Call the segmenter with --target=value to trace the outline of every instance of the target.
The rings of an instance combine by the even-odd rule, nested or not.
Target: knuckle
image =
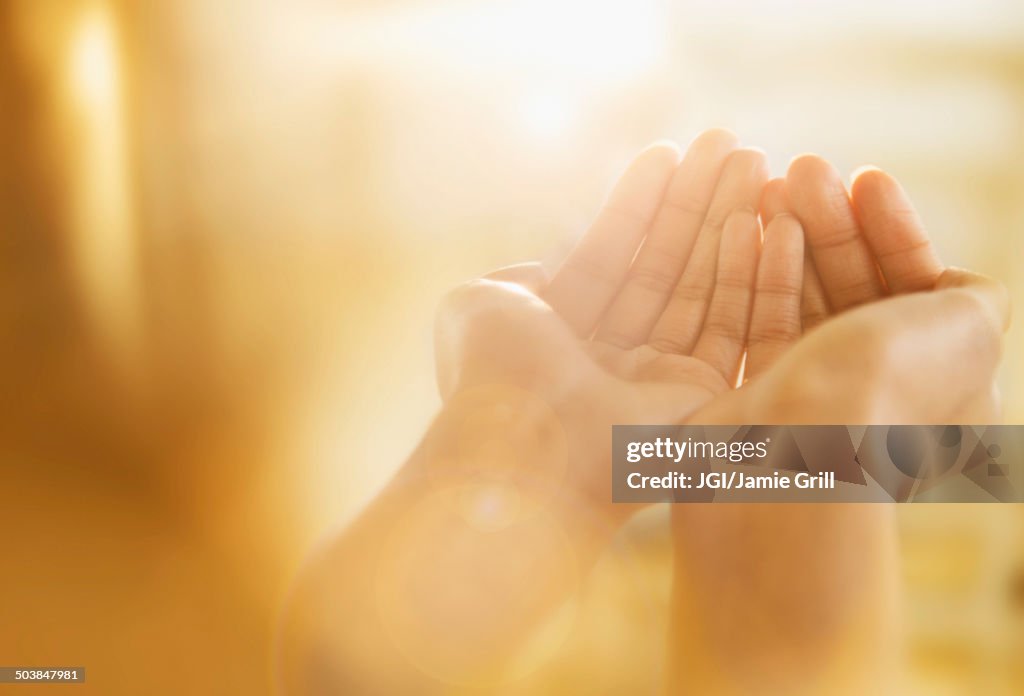
[[[707,212],[705,218],[701,234],[707,234],[711,231],[724,228],[725,223],[731,213],[733,212],[731,208],[723,206],[712,206]]]
[[[629,282],[638,287],[660,294],[668,294],[671,290],[676,279],[664,269],[651,266],[638,266],[631,269],[629,276]]]
[[[709,283],[700,283],[684,280],[675,285],[673,293],[673,297],[679,300],[691,302],[707,303],[710,300],[713,289]]]
[[[788,344],[796,340],[799,336],[799,326],[793,320],[774,320],[766,322],[760,322],[753,325],[750,330],[748,341],[751,345],[767,344],[778,345]]]
[[[605,216],[609,216],[620,219],[624,223],[630,226],[637,226],[644,227],[648,225],[650,221],[650,216],[632,207],[625,206],[620,204],[606,204],[599,215]]]
[[[854,307],[866,301],[882,294],[882,287],[878,276],[873,273],[866,276],[851,280],[835,289],[835,305],[837,309],[846,309]]]
[[[891,207],[883,207],[871,213],[865,221],[870,226],[880,230],[903,229],[918,226],[917,214],[912,209]],[[881,256],[890,255],[896,253],[900,253],[930,246],[930,242],[927,238],[923,238],[903,247],[884,252]]]
[[[763,281],[757,285],[756,294],[786,300],[793,300],[801,297],[803,288],[798,281],[790,282],[781,281],[777,282],[771,282]]]
[[[690,349],[689,343],[681,332],[673,331],[660,333],[649,342],[649,346],[660,353],[675,354],[688,354]]]
[[[726,315],[722,315],[710,316],[706,321],[704,327],[704,333],[732,342],[739,343],[745,342],[747,335],[747,329],[746,322],[732,320],[733,314]]]
[[[626,349],[631,349],[637,346],[641,342],[636,337],[624,330],[618,329],[603,329],[599,334],[599,338],[600,342],[617,348]]]
[[[834,249],[850,243],[858,239],[860,235],[859,227],[851,220],[844,219],[842,222],[827,230],[819,232],[809,239],[811,247],[817,251],[824,251]]]
[[[701,217],[705,215],[707,208],[708,202],[695,195],[688,188],[677,190],[670,189],[662,203],[662,208],[675,211],[687,217]]]
[[[731,153],[727,159],[726,168],[732,168],[741,169],[745,171],[763,169],[767,167],[767,159],[764,152],[755,148],[739,148]]]

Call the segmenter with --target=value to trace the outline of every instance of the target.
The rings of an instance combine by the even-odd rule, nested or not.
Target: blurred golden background
[[[3,0],[0,4],[0,404],[0,549],[0,664],[85,665],[90,693],[269,693],[274,622],[289,583],[314,543],[354,513],[411,450],[438,403],[432,378],[431,323],[436,299],[453,284],[500,265],[538,257],[552,262],[571,244],[628,158],[648,141],[668,137],[684,143],[703,127],[723,124],[767,151],[776,175],[800,152],[816,150],[847,172],[870,162],[894,172],[915,199],[946,261],[997,276],[1024,307],[1024,280],[1015,272],[1024,256],[1024,6],[1015,0],[812,2],[808,0],[552,0],[235,1]],[[900,509],[908,612],[908,691],[930,694],[1023,693],[1024,681],[1024,511],[1021,506],[917,506]],[[589,582],[580,621],[587,629],[565,649],[562,688],[582,669],[610,693],[646,693],[657,680],[669,568],[665,510],[652,510],[633,522]],[[1012,329],[1001,379],[1008,422],[1024,423],[1024,328]]]

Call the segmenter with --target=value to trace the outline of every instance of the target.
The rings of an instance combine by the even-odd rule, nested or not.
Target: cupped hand
[[[691,422],[709,424],[943,423],[993,419],[991,387],[1007,316],[1005,291],[988,279],[942,267],[921,222],[896,180],[877,169],[861,170],[849,194],[834,168],[818,156],[796,158],[786,177],[767,183],[759,210],[768,225],[760,272],[785,291],[784,311],[753,313],[743,387],[720,395],[692,415]],[[675,557],[668,692],[817,694],[825,683],[833,693],[859,693],[890,679],[890,659],[899,650],[895,536],[892,509],[882,505],[675,505],[672,516]],[[805,233],[784,248],[769,234],[780,217],[797,220]],[[759,292],[758,302],[777,302],[771,292]],[[801,288],[801,301],[790,302],[792,287]],[[757,324],[759,314],[782,324]]]
[[[441,308],[437,327],[438,377],[444,400],[490,385],[515,385],[553,409],[568,435],[583,485],[608,504],[608,469],[595,463],[606,460],[610,424],[680,422],[737,384],[751,326],[761,338],[751,349],[755,355],[799,336],[801,229],[793,216],[779,215],[768,227],[761,257],[761,227],[755,211],[768,177],[765,157],[759,150],[738,148],[733,134],[714,129],[698,136],[681,161],[675,148],[659,144],[644,151],[621,178],[588,231],[549,282],[535,264],[508,268],[455,290]],[[519,413],[530,412],[520,402],[514,406]]]
[[[769,369],[794,341],[772,341],[772,350],[754,351],[762,332],[752,326],[745,374],[748,379],[767,373],[759,389],[775,406],[755,406],[744,415],[724,416],[731,407],[724,404],[698,418],[775,422],[880,422],[993,422],[999,417],[999,395],[993,379],[1008,311],[1004,289],[994,280],[944,267],[912,202],[894,177],[875,167],[860,168],[848,192],[834,166],[814,154],[795,158],[785,178],[768,181],[760,204],[761,220],[770,221],[782,213],[798,218],[806,238],[800,318],[802,330],[811,334],[794,348],[796,355],[777,370]],[[985,311],[964,315],[964,291],[984,302]],[[894,301],[919,292],[959,289],[930,299],[906,297],[907,301]],[[727,403],[741,405],[761,399],[737,393]],[[792,283],[797,269],[790,265],[785,283]],[[944,385],[941,395],[928,385]]]
[[[790,341],[799,335],[799,277],[802,249],[799,226],[792,216],[779,216],[766,231],[765,254],[759,268],[761,228],[755,211],[767,178],[765,156],[758,150],[738,148],[735,137],[727,131],[711,130],[696,139],[680,162],[675,148],[658,144],[638,156],[614,189],[595,221],[549,283],[535,264],[504,269],[454,292],[439,320],[438,372],[445,397],[463,384],[477,353],[498,373],[510,349],[520,361],[530,354],[536,373],[548,375],[543,365],[587,362],[616,379],[646,386],[671,387],[676,394],[672,417],[681,418],[705,401],[735,385],[746,349],[749,325],[766,338],[753,348],[755,353],[775,339]],[[561,342],[559,350],[522,345],[509,322],[482,320],[487,307],[507,303],[527,303],[532,302],[536,319],[547,322],[543,334]],[[463,340],[473,334],[482,346]],[[568,337],[575,337],[576,347],[568,346]],[[508,319],[508,309],[497,313]]]

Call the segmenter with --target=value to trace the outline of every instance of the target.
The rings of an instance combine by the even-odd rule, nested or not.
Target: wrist
[[[462,390],[448,400],[431,429],[415,465],[435,485],[459,491],[459,505],[469,509],[488,509],[512,518],[541,514],[552,516],[584,537],[610,536],[632,511],[631,507],[611,504],[611,426],[618,422],[623,399],[612,396],[619,393],[612,384],[600,384],[554,397],[505,384],[486,384]]]

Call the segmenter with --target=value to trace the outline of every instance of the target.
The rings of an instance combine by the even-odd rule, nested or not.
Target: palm
[[[715,129],[697,137],[680,163],[671,149],[653,147],[640,155],[618,183],[600,215],[541,294],[584,343],[588,354],[609,373],[627,381],[687,385],[703,390],[709,398],[768,368],[802,333],[837,312],[892,294],[930,289],[943,269],[924,229],[898,183],[880,170],[867,170],[857,177],[849,196],[837,171],[818,156],[796,158],[786,178],[769,180],[762,152],[737,148],[733,134]],[[807,264],[804,255],[805,234],[810,247]]]
[[[689,400],[708,400],[738,384],[745,353],[756,364],[766,363],[779,346],[799,336],[800,277],[803,255],[799,224],[784,215],[772,229],[766,230],[763,255],[760,223],[755,213],[768,173],[762,152],[736,148],[735,137],[725,131],[710,131],[697,138],[680,163],[675,151],[655,147],[641,154],[619,182],[593,225],[540,294],[584,342],[585,351],[611,375],[636,384],[683,387]]]
[[[595,362],[610,374],[624,381],[642,384],[675,385],[693,387],[705,392],[709,399],[729,389],[730,385],[719,371],[710,363],[695,357],[661,352],[648,345],[644,345],[629,349],[623,349],[597,342],[585,341],[582,348]]]

